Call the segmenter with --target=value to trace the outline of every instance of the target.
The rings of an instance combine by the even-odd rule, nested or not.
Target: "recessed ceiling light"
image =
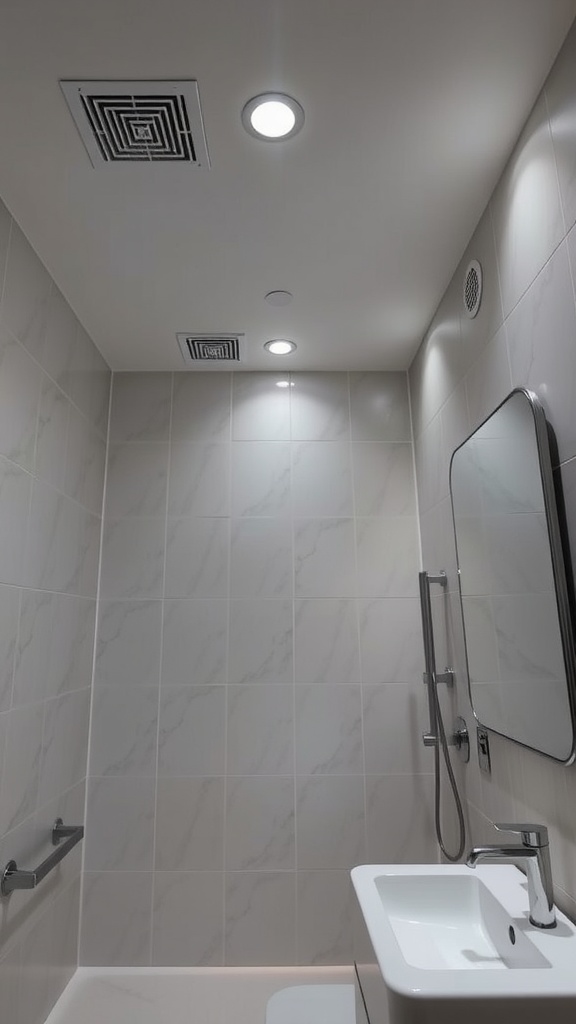
[[[301,128],[304,122],[304,111],[298,102],[291,97],[280,93],[265,93],[251,99],[244,107],[242,113],[242,122],[247,132],[257,138],[272,141],[284,140],[293,137]]]
[[[286,355],[292,353],[297,347],[294,342],[282,339],[276,339],[265,343],[264,347],[271,353],[275,355]]]
[[[289,304],[293,301],[293,296],[290,292],[283,290],[273,290],[265,295],[265,299],[270,305],[278,307],[284,306]]]

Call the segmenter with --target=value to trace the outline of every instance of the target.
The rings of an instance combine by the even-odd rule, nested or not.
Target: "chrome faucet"
[[[521,835],[521,845],[484,846],[472,848],[466,864],[473,869],[480,860],[521,860],[525,862],[528,885],[528,891],[531,923],[540,928],[552,928],[556,926],[548,833],[546,826],[535,824],[511,824],[501,823],[494,826],[497,830],[515,833]]]

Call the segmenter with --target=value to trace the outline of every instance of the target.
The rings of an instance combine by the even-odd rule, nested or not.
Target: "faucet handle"
[[[540,848],[548,845],[549,841],[547,827],[541,824],[529,823],[494,823],[494,827],[499,831],[503,831],[510,832],[521,835],[522,842],[523,846],[530,848]]]

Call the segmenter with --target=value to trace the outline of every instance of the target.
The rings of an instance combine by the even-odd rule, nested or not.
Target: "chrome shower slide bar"
[[[447,576],[443,570],[435,575],[422,570],[419,574],[419,583],[425,663],[425,671],[423,675],[423,681],[428,690],[430,731],[422,735],[424,746],[434,746],[437,742],[436,704],[433,689],[438,683],[453,684],[453,673],[448,669],[443,673],[437,673],[436,666],[430,591],[430,584],[439,584],[442,588],[447,588]]]
[[[57,818],[52,829],[52,842],[56,849],[35,869],[30,871],[18,869],[16,862],[10,859],[3,872],[0,887],[1,896],[8,896],[15,890],[34,889],[84,837],[84,825],[65,826],[61,818]]]

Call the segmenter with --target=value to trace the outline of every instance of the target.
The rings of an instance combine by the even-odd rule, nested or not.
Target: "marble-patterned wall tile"
[[[46,669],[50,659],[52,644],[55,595],[44,591],[24,590],[21,596],[14,667],[14,675],[13,706],[25,705],[43,699],[46,691]]]
[[[19,1024],[20,1020],[19,1011],[19,1001],[21,986],[21,975],[23,970],[21,945],[15,945],[0,961],[0,1007],[5,1020]]]
[[[112,777],[94,778],[89,782],[87,809],[85,867],[86,871],[121,871],[130,873],[151,869],[153,865],[152,846],[154,823],[155,780],[151,778]]]
[[[225,905],[226,909],[225,944],[225,961],[227,965],[257,966],[295,964],[296,948],[295,876],[292,872],[260,871],[239,871],[226,874]]]
[[[295,676],[298,683],[360,682],[360,663],[356,601],[347,599],[306,599],[296,601],[294,613],[295,641]]]
[[[95,776],[154,776],[156,771],[158,718],[158,687],[124,686],[100,686],[94,694],[91,724],[90,773]]]
[[[294,705],[292,689],[287,686],[267,686],[247,684],[229,687],[227,706],[227,772],[229,776],[244,775],[291,775],[294,770]]]
[[[445,466],[445,461],[442,444],[442,427],[441,414],[439,413],[429,423],[415,441],[415,460],[418,489],[418,505],[420,514],[424,513],[432,508],[445,497],[448,492],[448,484],[442,472]]]
[[[261,518],[245,518],[231,521],[231,534],[230,595],[234,598],[279,598],[292,596],[293,584],[292,538],[290,527],[283,519]]]
[[[352,441],[382,441],[392,443],[411,443],[411,429],[409,411],[407,400],[407,375],[398,371],[385,373],[350,373],[350,398]]]
[[[228,627],[228,609],[225,600],[165,600],[163,610],[162,685],[188,685],[201,686],[226,682],[226,667]]]
[[[296,519],[294,525],[294,577],[296,597],[352,597],[356,595],[356,563],[354,543],[354,519],[325,518],[323,519]]]
[[[434,803],[433,794],[433,775],[387,775],[383,776],[367,776],[367,805],[368,859],[370,863],[410,863],[433,862],[438,856],[432,821]],[[428,828],[422,832],[422,817],[427,820]],[[390,827],[392,820],[395,827]]]
[[[350,424],[348,382],[348,374],[335,372],[297,372],[290,375],[291,386],[291,436],[293,441],[329,441],[350,440]]]
[[[220,444],[172,441],[170,452],[170,485],[168,501],[168,512],[170,516],[227,516],[230,512],[230,445]]]
[[[295,822],[293,777],[261,777],[230,778],[227,788],[226,827],[226,866],[228,870],[277,870],[295,868]]]
[[[198,966],[217,967],[223,963],[223,890],[221,874],[215,871],[189,872],[156,872],[154,887],[152,946],[152,966]],[[189,923],[194,920],[203,922],[200,928],[192,928]]]
[[[41,359],[46,327],[48,304],[52,286],[50,276],[17,224],[13,220],[11,231],[1,308],[1,321],[35,358]]]
[[[88,966],[148,966],[150,962],[152,872],[134,871],[114,871],[94,872],[87,870],[84,877],[84,891],[80,955],[81,963]]]
[[[45,375],[42,384],[38,409],[38,418],[36,431],[35,474],[58,489],[63,491],[65,481],[68,429],[71,404],[65,394]]]
[[[15,653],[17,644],[17,635],[20,599],[20,592],[19,588],[0,585],[0,713],[11,708]]]
[[[415,509],[415,492],[412,444],[389,444],[382,442],[365,442],[352,444],[355,504],[356,515],[364,517],[414,515]]]
[[[416,519],[411,517],[394,517],[396,518],[356,519],[356,542],[358,573],[358,594],[362,597],[411,597],[417,595],[418,575],[418,548]]]
[[[297,778],[296,788],[297,798],[297,852],[299,869],[345,869],[366,861],[364,799],[364,780],[362,776],[314,776]]]
[[[128,372],[115,374],[113,380],[113,391],[110,422],[110,443],[134,441],[165,441],[169,440],[171,405],[172,378],[170,373],[149,373]]]
[[[231,395],[232,376],[229,372],[205,374],[184,373],[174,374],[173,410],[172,421],[172,439],[176,441],[226,442],[230,441]]]
[[[43,348],[41,353],[40,360],[44,368],[68,397],[72,398],[72,390],[71,369],[73,364],[78,326],[77,318],[58,288],[53,283],[48,303],[46,326]]]
[[[295,516],[305,518],[320,517],[347,517],[353,515],[353,500],[350,444],[343,442],[321,442],[310,441],[292,444],[293,486],[293,507]]]
[[[6,732],[2,776],[0,784],[0,836],[12,829],[34,811],[37,801],[42,745],[43,707],[40,702],[26,707],[18,708],[11,711],[5,721]]]
[[[90,709],[90,689],[85,689],[46,700],[42,741],[42,756],[39,789],[39,803],[43,804],[77,783],[86,776]]]
[[[297,907],[299,927],[298,942],[298,963],[305,965],[334,965],[351,963],[353,958],[351,913],[353,896],[349,872],[332,870],[328,871],[300,871],[297,877]]]
[[[420,608],[417,599],[376,599],[359,601],[359,621],[363,683],[410,682],[420,678],[422,669]]]
[[[300,775],[329,774],[341,775],[362,774],[364,769],[362,732],[361,691],[358,685],[318,686],[312,684],[308,686],[297,685],[295,699],[295,738],[296,772]]]
[[[65,493],[96,514],[101,514],[106,456],[106,444],[94,426],[79,412],[71,406],[69,416],[64,487]]]
[[[0,329],[0,452],[23,468],[32,471],[34,464],[38,404],[43,374],[37,364],[30,356],[22,345],[4,329]]]
[[[277,374],[271,373],[256,373],[244,374],[240,373],[233,376],[232,427],[232,437],[234,441],[278,441],[290,439],[290,388],[276,388]]]
[[[10,529],[0,530],[0,583],[20,585],[28,579],[25,562],[30,501],[32,489],[32,479],[29,474],[0,456],[0,521],[5,524],[10,524]]]
[[[192,518],[168,519],[166,543],[164,594],[170,598],[227,598],[229,577],[230,534],[228,521],[223,518]]]
[[[0,200],[0,277],[3,282],[4,280],[12,223],[12,219],[5,205]]]
[[[576,354],[573,341],[576,330],[576,313],[567,246],[564,242],[557,250],[525,294],[507,321],[506,326],[513,384],[530,388],[539,395],[547,416],[555,431],[558,447],[558,455],[561,462],[576,455],[576,412],[573,399],[576,382]],[[576,252],[573,241],[572,253]]]
[[[111,444],[108,454],[106,505],[106,515],[111,518],[118,518],[126,516],[162,516],[166,510],[166,503],[169,449],[167,444],[156,442],[152,443],[142,442],[138,444]]]
[[[228,682],[233,683],[255,683],[281,685],[293,683],[293,623],[292,602],[285,600],[238,600],[230,602],[230,627],[228,655]]]
[[[224,863],[224,835],[225,779],[210,777],[197,778],[161,777],[157,783],[155,865],[157,871],[193,871],[222,870]]]
[[[363,686],[363,724],[367,775],[412,775],[431,771],[433,766],[432,752],[421,744],[406,743],[406,736],[421,735],[428,727],[427,695],[424,687],[418,679],[411,684],[404,683]]]
[[[101,601],[99,609],[98,636],[94,677],[94,685],[135,686],[152,686],[159,683],[162,630],[162,601]]]
[[[101,578],[100,584],[102,596],[106,598],[139,599],[162,597],[164,568],[165,521],[161,518],[124,518],[106,521],[103,539]]]
[[[231,505],[232,515],[236,517],[291,516],[291,479],[290,444],[282,441],[235,441],[231,450],[231,487]]]
[[[478,427],[495,409],[511,390],[512,382],[506,338],[506,328],[502,326],[473,365],[465,378],[470,424],[470,432]]]
[[[158,772],[160,776],[204,776],[224,774],[225,758],[226,705],[225,688],[220,686],[201,687],[197,686],[187,686],[181,687],[163,686],[161,691],[158,745]]]

